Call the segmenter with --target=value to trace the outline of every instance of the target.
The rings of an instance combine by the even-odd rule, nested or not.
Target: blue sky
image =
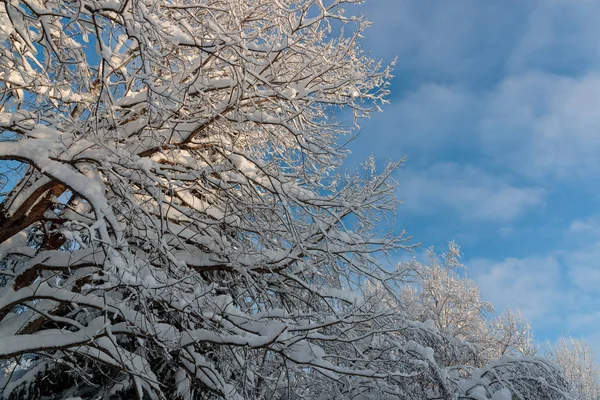
[[[563,331],[586,338],[600,356],[600,148],[600,2],[593,0],[372,0],[361,7],[373,22],[362,44],[375,57],[389,61],[398,56],[390,101],[383,112],[361,123],[362,135],[350,145],[352,162],[358,162],[373,153],[380,165],[407,155],[406,165],[394,176],[400,184],[397,196],[406,203],[399,208],[398,223],[426,247],[433,245],[440,251],[450,239],[461,245],[469,276],[481,285],[483,297],[493,302],[497,309],[518,308],[531,319],[538,340],[551,340]]]

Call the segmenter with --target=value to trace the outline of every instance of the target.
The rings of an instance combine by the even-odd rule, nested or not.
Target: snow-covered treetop
[[[325,376],[387,376],[389,372],[369,370],[367,364],[344,364],[333,354],[337,340],[353,341],[356,334],[345,333],[374,319],[357,290],[360,280],[392,277],[376,265],[374,253],[403,247],[403,237],[378,237],[370,231],[380,218],[396,207],[388,177],[396,165],[389,166],[380,177],[367,165],[364,177],[340,176],[336,171],[345,153],[339,138],[353,131],[334,119],[335,110],[351,110],[355,119],[366,117],[383,103],[389,71],[363,54],[356,42],[367,22],[344,13],[340,6],[359,1],[127,1],[52,1],[24,0],[0,4],[0,80],[3,86],[0,125],[3,135],[0,159],[28,165],[22,176],[12,174],[12,188],[2,203],[0,238],[7,280],[0,301],[1,317],[0,358],[61,354],[65,363],[91,359],[120,371],[106,392],[134,390],[140,396],[159,398],[174,392],[185,398],[206,388],[223,397],[240,398],[291,386],[266,379],[286,363],[315,367]],[[243,354],[269,348],[269,353],[248,359]],[[145,341],[143,351],[127,337]],[[171,371],[157,372],[168,359]]]

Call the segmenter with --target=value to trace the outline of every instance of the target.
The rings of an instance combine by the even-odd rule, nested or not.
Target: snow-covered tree
[[[587,342],[580,338],[566,337],[564,336],[559,339],[557,343],[548,349],[549,357],[553,362],[561,368],[573,388],[576,400],[596,400],[600,399],[600,372],[596,363],[594,353]]]
[[[450,241],[448,252],[439,256],[434,253],[433,249],[428,250],[429,264],[421,263],[415,260],[398,267],[402,270],[413,271],[414,284],[404,287],[401,293],[401,303],[416,319],[421,320],[431,319],[439,329],[465,340],[479,337],[486,329],[486,319],[493,311],[493,305],[481,299],[479,287],[473,281],[459,276],[458,270],[465,268],[460,262],[460,250],[456,244]]]
[[[488,323],[487,347],[492,351],[491,358],[497,358],[506,355],[514,355],[533,356],[538,353],[534,340],[530,322],[518,311],[512,311],[508,309],[503,313]]]
[[[397,265],[397,269],[410,277],[404,279],[409,283],[401,287],[396,307],[400,309],[412,319],[422,321],[430,319],[441,332],[474,346],[471,363],[480,367],[491,361],[506,355],[518,355],[531,356],[536,354],[530,323],[517,311],[507,310],[497,317],[493,317],[494,309],[492,304],[481,299],[479,287],[474,281],[460,275],[460,271],[466,271],[466,266],[460,262],[461,253],[459,247],[451,241],[445,254],[437,255],[432,248],[428,250],[428,264],[415,260]],[[464,359],[447,360],[453,363],[465,363]]]
[[[454,342],[429,323],[415,322],[385,306],[382,296],[361,293],[370,281],[388,291],[404,273],[381,269],[376,255],[407,247],[405,236],[379,235],[374,227],[397,206],[390,176],[398,164],[391,164],[378,174],[371,160],[359,175],[338,173],[346,151],[341,142],[353,133],[357,120],[368,116],[384,102],[390,70],[366,56],[356,42],[368,22],[341,9],[361,0],[14,0],[0,3],[0,147],[2,198],[0,210],[0,359],[25,368],[6,381],[2,393],[5,398],[160,399],[367,398],[462,399],[504,398],[517,370],[544,377],[552,389],[557,385],[553,370],[519,362],[494,364],[473,382],[470,370],[457,366],[449,369],[436,362],[435,351],[450,351]],[[334,118],[338,109],[355,120],[349,127]]]
[[[477,283],[458,274],[458,270],[467,268],[460,262],[460,251],[457,245],[450,241],[447,253],[437,255],[431,248],[428,252],[429,262],[420,262],[415,259],[399,263],[396,268],[399,277],[397,290],[391,290],[378,283],[366,285],[366,292],[371,294],[384,307],[395,311],[387,326],[405,326],[386,335],[385,353],[397,360],[400,354],[405,365],[426,365],[430,366],[431,376],[421,370],[419,377],[408,382],[413,385],[408,392],[413,394],[415,399],[429,399],[444,398],[443,393],[450,393],[460,399],[570,399],[574,396],[569,380],[552,360],[535,357],[537,350],[534,344],[529,322],[518,312],[507,310],[497,317],[493,317],[493,304],[481,300]],[[404,352],[397,349],[412,349]]]
[[[311,377],[317,375],[331,379],[340,395],[352,390],[346,375],[375,380],[401,373],[396,370],[375,370],[359,355],[345,360],[355,341],[371,335],[379,315],[355,292],[364,281],[394,278],[378,267],[374,254],[404,247],[404,237],[374,235],[372,227],[397,205],[389,177],[397,163],[377,175],[369,163],[362,176],[339,175],[336,171],[346,152],[337,144],[353,130],[334,120],[333,112],[341,107],[359,119],[378,109],[385,94],[389,71],[363,54],[356,41],[368,23],[345,13],[341,7],[358,1],[283,1],[263,0],[167,1],[25,0],[0,4],[0,79],[2,85],[0,157],[8,168],[23,165],[10,174],[0,216],[4,284],[0,300],[0,357],[11,360],[34,354],[37,360],[21,380],[11,382],[3,393],[24,398],[40,392],[58,398],[73,396],[131,396],[157,398],[230,397],[310,397],[323,389]]]

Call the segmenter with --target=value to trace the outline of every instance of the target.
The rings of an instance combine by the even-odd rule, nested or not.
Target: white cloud
[[[572,222],[564,234],[562,254],[563,261],[568,270],[568,276],[571,283],[581,294],[587,294],[598,297],[600,292],[600,215],[594,214],[582,219],[578,219]]]
[[[560,282],[561,276],[559,262],[552,256],[540,257],[510,258],[496,262],[484,259],[476,259],[468,262],[469,269],[471,276],[481,288],[482,297],[493,303],[497,311],[501,311],[507,308],[521,310],[524,316],[533,319],[537,327],[549,322],[549,318],[556,317],[559,306],[564,303],[568,296],[561,288]]]
[[[496,164],[502,164],[527,177],[538,178],[548,176],[569,180],[588,177],[600,171],[600,114],[597,109],[600,102],[600,75],[592,74],[577,78],[567,78],[539,73],[532,73],[521,76],[508,78],[490,94],[487,108],[481,121],[481,126],[483,151],[496,159]]]
[[[600,251],[594,254],[596,266],[584,265],[570,265],[569,274],[570,281],[580,290],[597,292],[600,288],[600,267],[597,256],[600,255]],[[568,262],[574,262],[579,255],[583,255],[587,258],[591,255],[588,253],[584,254],[574,254]]]
[[[525,21],[538,0],[506,0],[502,2],[484,2],[476,0],[457,0],[450,2],[434,2],[426,0],[377,0],[366,4],[364,11],[373,22],[373,27],[366,32],[365,44],[377,57],[382,56],[387,58],[398,57],[397,70],[402,73],[443,80],[449,80],[465,78],[473,82],[487,79],[495,74],[494,68],[509,56],[526,27]]]
[[[600,215],[596,214],[584,218],[572,221],[568,228],[567,233],[570,236],[581,238],[581,236],[592,236],[600,238]]]
[[[600,3],[595,0],[580,0],[576,1],[554,0],[543,0],[532,10],[525,25],[527,29],[520,37],[518,42],[507,61],[508,70],[512,73],[527,70],[545,70],[560,74],[580,74],[598,67],[600,59],[600,48],[597,38],[600,33],[600,26],[596,23],[600,17]]]
[[[561,181],[586,179],[600,172],[600,113],[600,45],[595,38],[600,34],[600,26],[596,22],[600,14],[600,3],[593,0],[568,1],[562,0],[522,0],[503,6],[471,0],[439,4],[433,7],[426,1],[406,0],[380,0],[369,4],[365,11],[375,19],[373,29],[367,32],[366,45],[377,54],[398,54],[397,74],[400,87],[411,88],[400,100],[392,98],[392,104],[374,123],[366,124],[367,131],[382,130],[374,142],[384,146],[394,146],[400,153],[409,155],[409,162],[423,163],[450,151],[456,153],[485,154],[496,170],[502,168],[519,174],[525,179],[557,179]],[[390,44],[389,37],[400,38]]]
[[[409,155],[411,163],[428,161],[429,155],[434,156],[450,149],[463,148],[478,145],[470,142],[473,138],[472,131],[468,126],[475,127],[476,121],[471,117],[481,113],[478,109],[480,105],[479,99],[472,93],[462,88],[455,86],[431,83],[426,83],[407,93],[400,99],[392,99],[391,104],[385,107],[384,112],[372,119],[361,123],[364,129],[364,137],[371,139],[355,150],[361,152],[370,150],[380,153],[382,148],[395,150]]]
[[[568,316],[568,322],[567,327],[569,332],[579,332],[583,331],[596,330],[597,325],[600,321],[600,310],[593,310],[591,311],[582,311],[570,313]],[[597,346],[600,350],[600,341]],[[600,333],[598,333],[599,339],[600,337]]]
[[[466,261],[471,277],[480,285],[483,298],[493,303],[499,311],[505,308],[517,308],[534,321],[536,329],[551,328],[557,333],[570,333],[575,336],[586,335],[597,329],[600,323],[600,236],[600,215],[591,215],[587,218],[575,220],[564,230],[563,237],[556,246],[545,254],[520,258],[510,257],[500,261],[481,258]],[[600,351],[600,346],[595,350]]]
[[[570,282],[579,290],[585,292],[596,293],[600,292],[600,242],[597,238],[587,243],[583,244],[580,248],[569,251],[565,251],[565,263],[568,267]]]
[[[399,198],[404,201],[403,207],[410,211],[417,213],[436,213],[447,212],[458,213],[463,220],[476,220],[500,222],[511,222],[526,210],[534,206],[539,207],[544,205],[544,191],[537,188],[512,186],[500,178],[471,165],[461,165],[453,163],[441,163],[422,171],[409,171],[406,175],[401,174],[398,179],[400,183]]]
[[[566,77],[538,71],[531,71],[505,77],[496,85],[485,92],[470,91],[462,86],[425,82],[399,99],[394,99],[382,115],[364,123],[365,136],[369,138],[358,151],[380,152],[383,147],[396,150],[400,155],[408,154],[409,165],[431,165],[434,159],[456,160],[457,156],[471,158],[479,155],[479,163],[497,171],[508,171],[521,177],[524,182],[535,180],[548,186],[557,182],[585,180],[600,173],[600,114],[597,109],[600,104],[600,71],[576,77]]]

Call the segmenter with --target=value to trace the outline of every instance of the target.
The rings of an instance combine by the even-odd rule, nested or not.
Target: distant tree
[[[423,263],[413,260],[407,263],[401,263],[398,268],[411,276],[410,283],[400,289],[400,300],[398,304],[411,318],[422,321],[430,319],[440,331],[475,346],[473,355],[477,359],[472,361],[473,365],[481,366],[504,355],[535,355],[535,348],[529,322],[518,312],[507,310],[499,316],[493,318],[494,309],[492,304],[481,299],[480,290],[475,282],[459,275],[459,271],[467,269],[460,261],[460,248],[451,241],[447,252],[437,256],[431,248],[428,252],[429,263]],[[455,362],[464,362],[464,360],[455,360]]]
[[[498,358],[504,355],[513,355],[534,356],[539,352],[533,340],[533,335],[530,322],[519,313],[521,312],[508,309],[500,315],[488,323],[488,331],[489,333],[487,337],[488,347],[492,351],[491,358]]]
[[[486,319],[493,311],[493,305],[481,299],[479,287],[471,280],[462,278],[458,274],[458,270],[466,268],[460,262],[460,250],[454,243],[450,242],[448,252],[438,256],[432,249],[428,249],[429,265],[413,260],[400,268],[414,271],[414,284],[404,287],[401,293],[401,303],[411,315],[420,320],[431,319],[439,329],[462,339],[467,340],[481,335],[486,328]]]
[[[432,376],[422,372],[420,378],[412,381],[413,387],[407,392],[415,394],[415,399],[430,399],[443,398],[442,393],[450,393],[460,399],[492,399],[496,400],[529,399],[573,399],[573,394],[569,381],[557,365],[551,360],[538,357],[529,322],[518,312],[507,310],[497,317],[493,317],[493,304],[481,300],[478,287],[475,282],[459,275],[457,270],[466,268],[460,261],[460,251],[458,246],[451,242],[447,253],[438,255],[431,248],[428,252],[429,262],[412,261],[399,263],[396,270],[400,278],[396,288],[385,287],[380,283],[367,285],[366,292],[372,294],[385,307],[395,311],[388,326],[406,326],[388,334],[386,353],[394,355],[399,353],[390,351],[393,342],[398,349],[410,348],[415,350],[404,353],[403,364],[408,365],[430,365]]]
[[[555,345],[550,346],[549,351],[549,358],[562,369],[566,378],[570,383],[574,391],[576,400],[596,400],[600,399],[600,372],[597,364],[595,360],[595,356],[588,343],[584,340],[580,338],[574,338],[570,336],[562,336]]]

